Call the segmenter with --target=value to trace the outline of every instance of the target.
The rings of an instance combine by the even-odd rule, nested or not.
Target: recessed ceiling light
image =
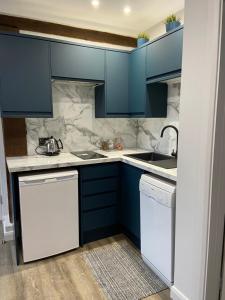
[[[99,4],[99,0],[92,0],[91,3],[96,9],[98,7],[100,3]]]
[[[130,6],[125,6],[123,12],[124,10],[124,13],[128,15],[131,11],[131,10]]]

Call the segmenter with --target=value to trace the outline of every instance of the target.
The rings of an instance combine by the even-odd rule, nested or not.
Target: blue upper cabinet
[[[129,110],[131,116],[136,116],[154,118],[161,118],[167,116],[167,90],[168,88],[166,83],[156,83],[146,84],[146,47],[134,50],[130,55],[130,61],[129,84]]]
[[[146,77],[146,47],[134,50],[130,55],[129,60],[129,111],[131,115],[144,115],[146,112],[146,81],[145,83]]]
[[[105,71],[106,75],[105,80],[105,84],[95,88],[95,97],[96,101],[95,110],[95,117],[126,117],[129,113],[128,97],[129,67],[129,53],[125,52],[106,50],[106,62]]]
[[[128,105],[128,83],[129,61],[129,53],[124,52],[112,51],[106,51],[106,108],[107,114],[120,114],[118,115],[128,114],[129,110]]]
[[[68,44],[56,42],[51,42],[51,58],[52,76],[56,77],[89,80],[99,80],[101,81],[105,79],[105,50],[91,47]]]
[[[47,41],[14,35],[6,35],[2,34],[0,37],[0,97],[1,113],[3,117],[27,117],[31,116],[38,117],[52,117],[51,79],[50,74],[50,59],[49,42]]]
[[[147,78],[158,77],[168,74],[180,71],[182,66],[182,56],[183,34],[183,27],[177,30],[166,35],[152,43],[147,46]]]

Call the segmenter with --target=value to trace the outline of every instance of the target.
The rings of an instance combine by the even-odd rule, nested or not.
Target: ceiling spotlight
[[[130,6],[125,6],[123,12],[124,10],[124,13],[128,15],[131,11],[131,10]]]
[[[92,0],[91,3],[96,9],[98,7],[100,3],[99,4],[99,0]]]

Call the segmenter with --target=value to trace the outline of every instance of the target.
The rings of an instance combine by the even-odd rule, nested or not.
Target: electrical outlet
[[[39,139],[39,146],[44,146],[46,142],[49,138],[47,137],[42,137],[40,138]]]

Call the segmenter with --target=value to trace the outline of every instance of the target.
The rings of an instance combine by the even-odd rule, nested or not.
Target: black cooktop
[[[105,158],[107,157],[103,155],[95,152],[93,151],[79,151],[75,152],[72,152],[70,153],[84,160],[92,159]]]

